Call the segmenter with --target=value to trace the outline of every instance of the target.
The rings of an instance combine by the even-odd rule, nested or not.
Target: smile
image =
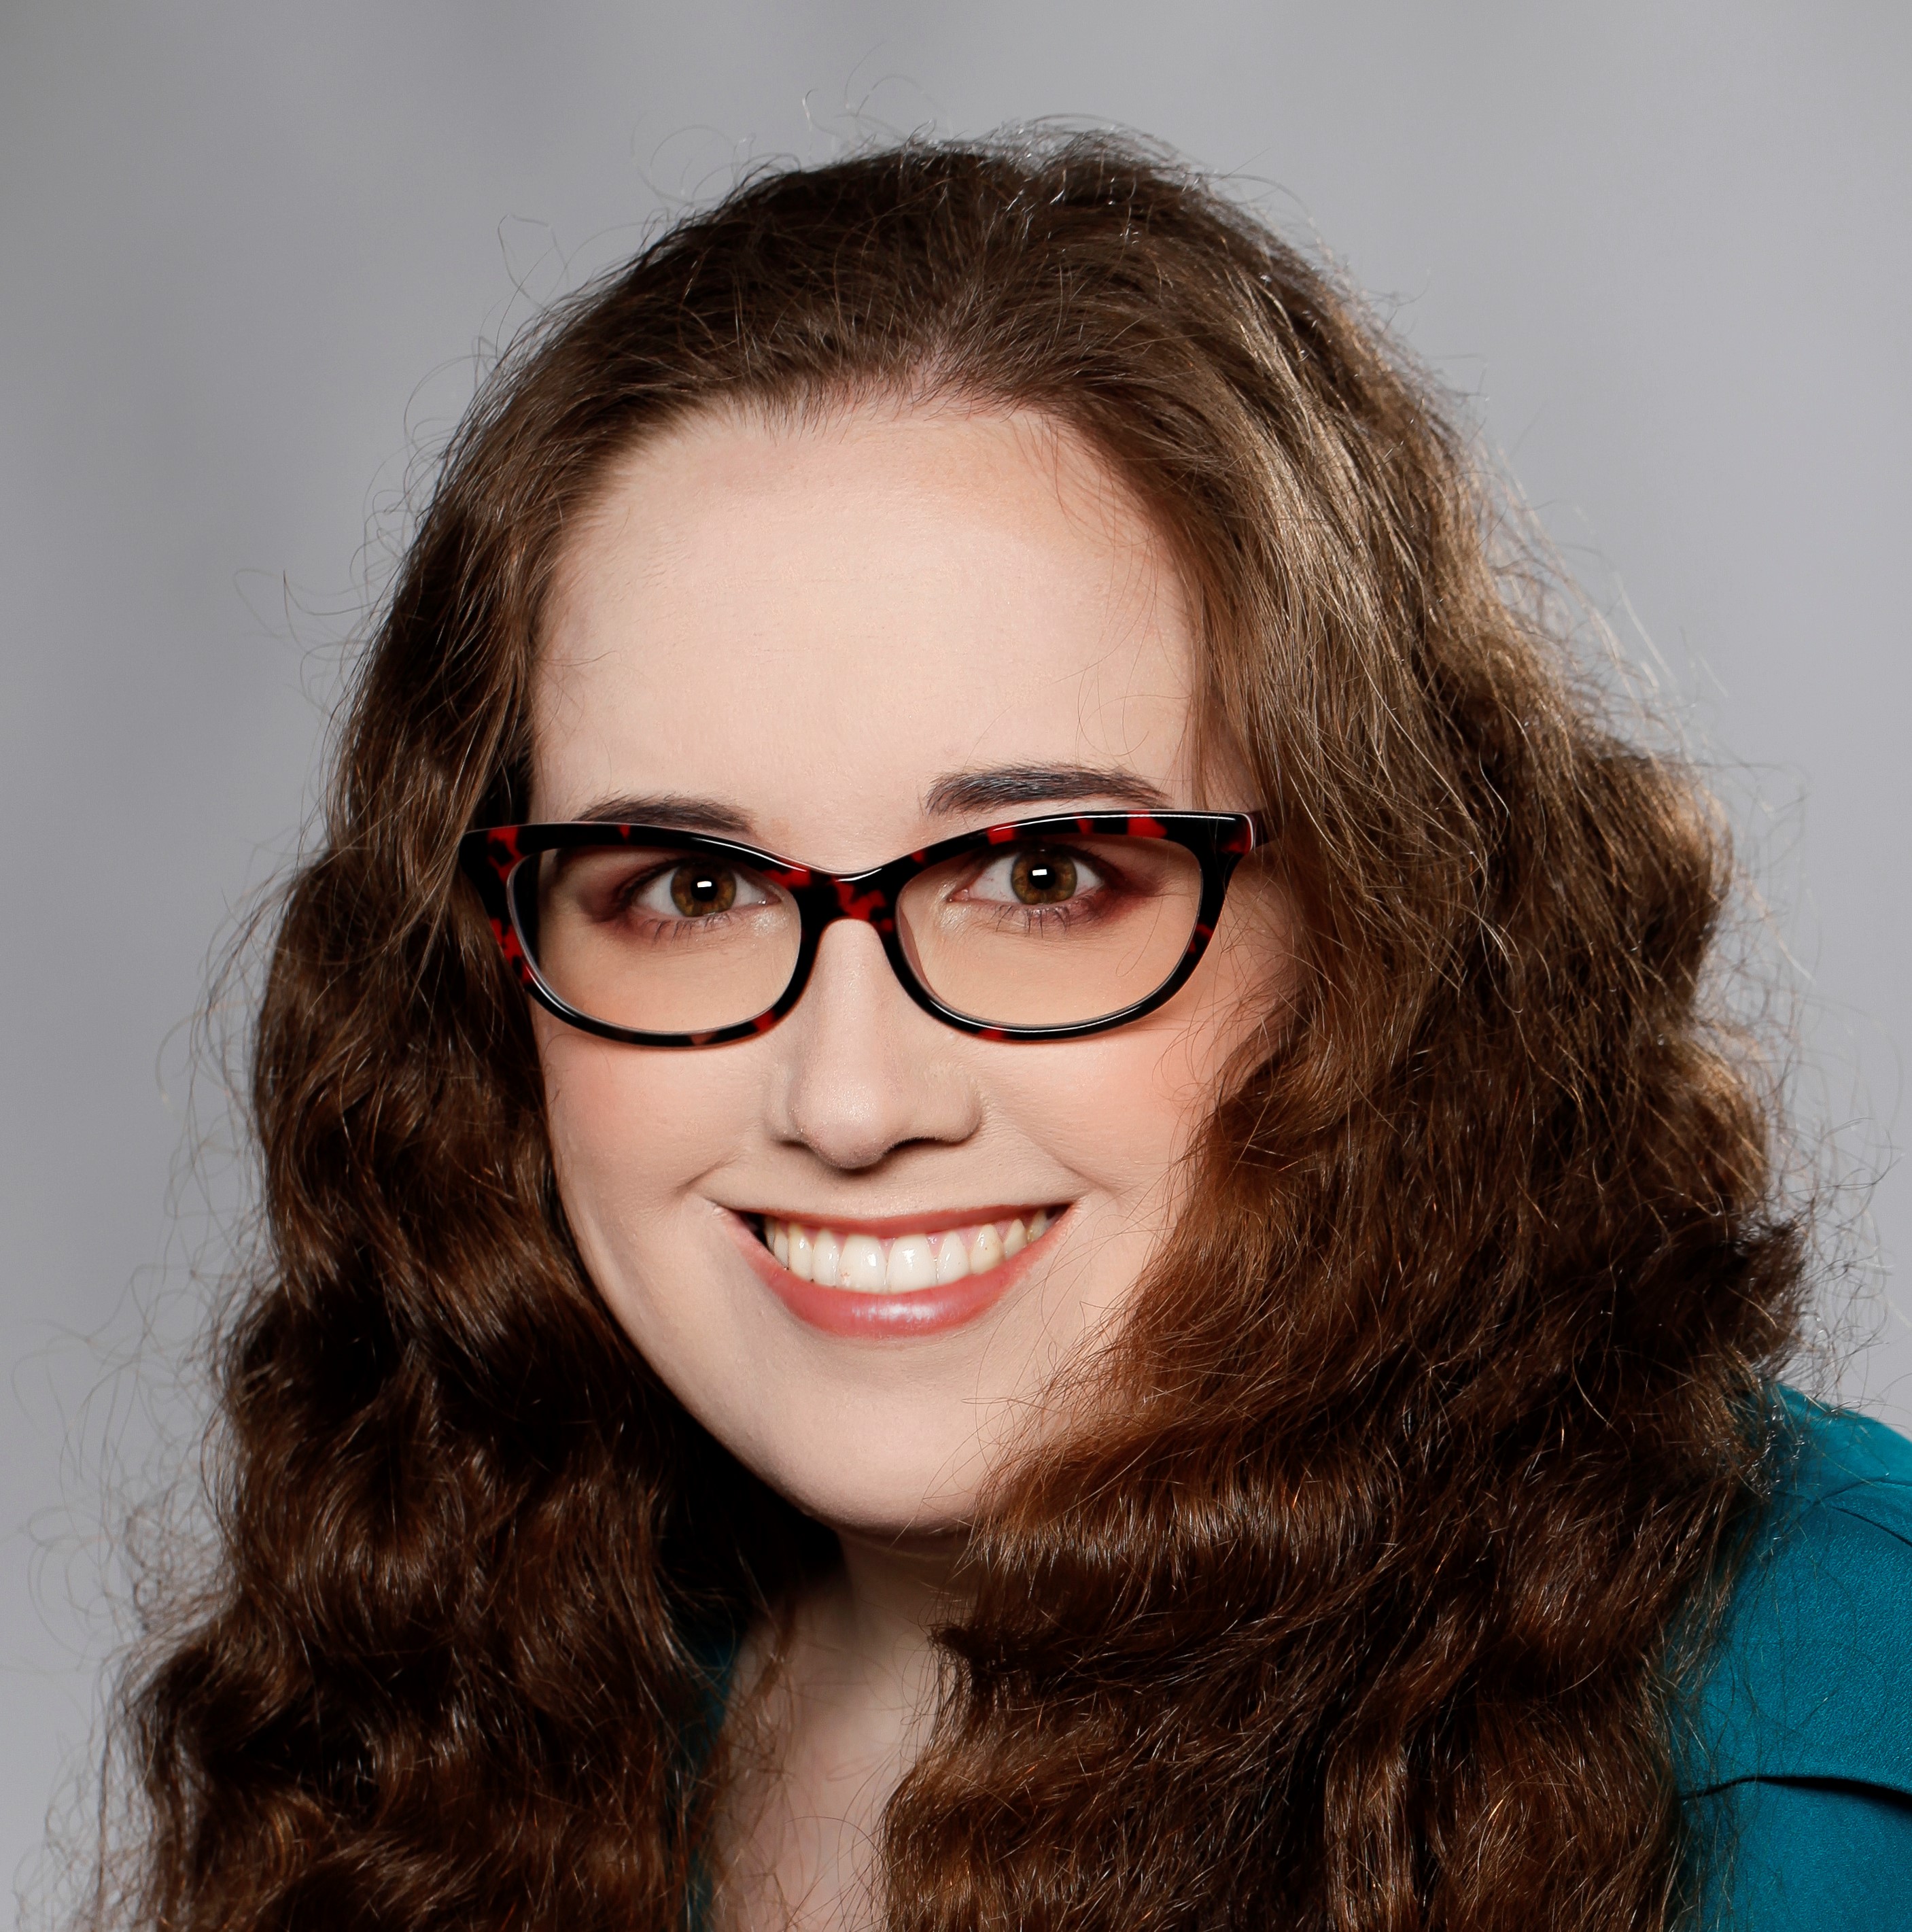
[[[990,1272],[1043,1238],[1056,1210],[1040,1206],[1019,1214],[937,1230],[921,1230],[890,1236],[766,1216],[760,1217],[760,1238],[780,1264],[801,1280],[852,1292],[895,1294],[948,1286]]]
[[[961,1328],[995,1306],[1052,1242],[1066,1207],[1053,1204],[937,1217],[941,1226],[907,1218],[835,1224],[763,1213],[730,1217],[752,1268],[791,1314],[806,1326],[834,1336],[874,1340],[921,1337]]]

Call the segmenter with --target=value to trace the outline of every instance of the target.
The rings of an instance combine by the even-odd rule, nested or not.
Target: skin
[[[1291,950],[1279,892],[1252,863],[1237,879],[1218,938],[1188,986],[1147,1019],[1084,1041],[986,1042],[944,1026],[911,1003],[864,923],[832,926],[802,1001],[767,1035],[715,1048],[652,1050],[598,1040],[535,1010],[560,1188],[586,1263],[607,1304],[687,1408],[764,1480],[839,1535],[844,1564],[799,1606],[774,1692],[763,1706],[766,1767],[733,1802],[718,1912],[731,1923],[859,1923],[880,1809],[920,1739],[934,1672],[926,1633],[981,1486],[1011,1447],[1040,1436],[1044,1387],[1127,1306],[1174,1200],[1175,1172],[1233,1054],[1281,1009]],[[1191,723],[1194,646],[1188,600],[1157,532],[1103,464],[1069,434],[1029,415],[865,406],[799,426],[710,412],[649,441],[616,467],[562,558],[535,683],[533,814],[542,820],[600,815],[607,800],[678,800],[663,816],[835,871],[869,866],[950,834],[1053,808],[1251,809],[1246,785],[1224,770],[1203,788]],[[745,1215],[766,1211],[823,1223],[900,1216],[938,1225],[964,1210],[1068,1204],[1002,1299],[963,1327],[907,1340],[830,1335],[796,1319],[751,1265]],[[1080,772],[1038,799],[990,802],[990,773],[1022,768]]]

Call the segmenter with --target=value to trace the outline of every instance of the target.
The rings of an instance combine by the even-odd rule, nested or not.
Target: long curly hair
[[[457,434],[354,687],[320,848],[290,884],[257,1023],[252,1075],[271,1256],[224,1331],[214,1584],[149,1656],[127,1704],[145,1820],[131,1916],[163,1929],[682,1928],[693,1907],[724,1756],[701,1748],[724,1636],[778,1610],[829,1543],[688,1418],[599,1302],[565,1228],[528,1014],[454,862],[460,832],[521,814],[540,614],[566,530],[616,458],[661,425],[716,405],[803,413],[879,398],[1037,410],[1085,438],[1143,500],[1175,550],[1199,623],[1200,730],[1251,773],[1306,935],[1299,999],[1214,1105],[1188,1196],[1062,1448],[1003,1472],[974,1526],[933,1734],[884,1814],[881,1904],[894,1928],[1653,1928],[1678,1916],[1677,1637],[1716,1582],[1771,1460],[1770,1381],[1796,1340],[1803,1239],[1775,1180],[1771,1109],[1713,1000],[1707,969],[1731,882],[1716,820],[1680,768],[1611,728],[1441,400],[1332,278],[1165,156],[1097,136],[903,146],[751,180],[556,309],[506,356]]]

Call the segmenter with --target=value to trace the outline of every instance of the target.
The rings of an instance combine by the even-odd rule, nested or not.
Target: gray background
[[[88,1751],[97,1666],[113,1640],[110,1522],[187,1429],[193,1398],[167,1372],[221,1251],[208,1210],[235,1198],[215,1088],[200,1088],[198,1166],[188,1166],[188,1019],[232,914],[296,847],[349,638],[388,562],[407,468],[458,414],[481,351],[552,292],[633,246],[656,211],[722,188],[754,157],[822,158],[859,134],[1064,115],[1140,127],[1246,183],[1294,231],[1317,230],[1473,410],[1594,597],[1716,770],[1771,913],[1760,943],[1785,973],[1803,1114],[1834,1180],[1829,1320],[1849,1345],[1825,1374],[1880,1414],[1912,1419],[1912,1328],[1891,1305],[1891,1263],[1912,1236],[1912,1188],[1889,1156],[1912,1018],[1907,956],[1908,338],[1912,12],[1902,4],[1255,5],[1238,0],[851,4],[170,4],[9,0],[0,22],[0,743],[8,785],[0,1327],[10,1377],[0,1388],[0,1872],[29,1879],[49,1797]]]

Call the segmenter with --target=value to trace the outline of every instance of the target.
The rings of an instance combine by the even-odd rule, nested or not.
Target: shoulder
[[[1912,1443],[1874,1420],[1824,1409],[1789,1390],[1781,1391],[1791,1432],[1788,1469],[1743,1564],[1694,1708],[1685,1786],[1694,1794],[1749,1778],[1817,1778],[1863,1782],[1912,1796]]]
[[[1912,1927],[1912,1443],[1874,1420],[1825,1408],[1782,1390],[1789,1438],[1786,1472],[1748,1550],[1692,1708],[1680,1756],[1691,1840],[1704,1870],[1703,1922],[1740,1928]]]

